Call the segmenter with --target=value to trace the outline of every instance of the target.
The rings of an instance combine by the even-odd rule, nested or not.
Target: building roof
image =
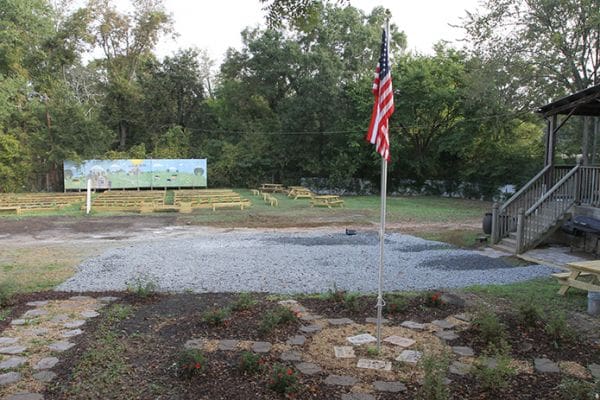
[[[600,84],[588,88],[557,100],[541,107],[537,111],[537,113],[541,114],[545,117],[560,114],[567,114],[585,116],[600,116]]]

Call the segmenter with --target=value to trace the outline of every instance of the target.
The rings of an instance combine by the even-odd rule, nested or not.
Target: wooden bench
[[[238,202],[232,202],[212,203],[211,205],[214,212],[218,208],[222,208],[239,207],[243,211],[244,207],[248,207],[252,204],[248,201],[240,201]]]
[[[18,206],[14,206],[16,207],[0,207],[0,213],[8,212],[12,213],[13,211],[16,215],[20,215],[21,213],[21,208]]]
[[[260,191],[257,189],[251,189],[251,191],[254,196],[258,196],[260,195]]]
[[[334,206],[338,206],[343,208],[344,201],[339,198],[339,196],[333,195],[324,195],[322,196],[313,196],[313,199],[310,201],[311,207],[318,206],[324,206],[330,208]]]

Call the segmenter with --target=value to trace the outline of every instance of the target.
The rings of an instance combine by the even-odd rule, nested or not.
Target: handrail
[[[526,217],[532,213],[543,203],[553,194],[559,189],[560,189],[565,182],[579,170],[580,166],[576,165],[560,180],[535,203],[525,212]]]
[[[507,207],[515,201],[525,192],[538,180],[552,168],[552,165],[546,165],[540,172],[518,191],[512,196],[501,206],[499,210],[500,212],[504,211]]]

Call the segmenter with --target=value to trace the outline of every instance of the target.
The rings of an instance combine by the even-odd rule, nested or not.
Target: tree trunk
[[[124,123],[120,121],[119,126],[119,150],[123,151],[125,150],[127,134],[127,129]]]

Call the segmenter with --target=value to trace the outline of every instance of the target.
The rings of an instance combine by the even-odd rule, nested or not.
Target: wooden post
[[[491,243],[491,244],[495,244],[499,241],[498,234],[498,226],[499,228],[498,221],[499,216],[498,212],[499,210],[499,206],[498,202],[493,204],[492,213],[491,235],[490,239]]]
[[[576,205],[580,205],[581,203],[582,179],[582,174],[583,172],[581,166],[581,162],[578,162],[578,168],[575,174],[575,186],[574,201]]]
[[[518,212],[516,238],[516,247],[515,252],[516,254],[520,254],[522,252],[524,243],[524,212],[525,212],[523,208],[519,208]]]

